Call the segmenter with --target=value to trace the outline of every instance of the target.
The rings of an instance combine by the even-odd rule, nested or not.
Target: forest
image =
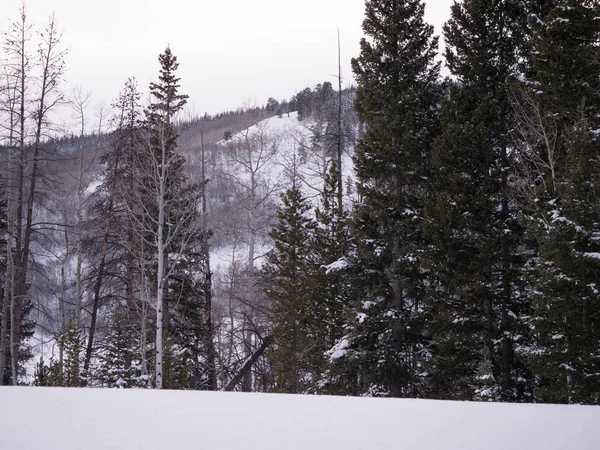
[[[54,16],[40,27],[30,22],[24,6],[1,32],[0,73],[0,385],[236,391],[530,403],[600,404],[600,191],[595,182],[600,182],[600,4],[594,0],[456,0],[443,30],[444,47],[425,18],[423,0],[366,0],[360,53],[351,60],[355,84],[343,87],[341,70],[334,79],[300,91],[287,100],[270,98],[265,105],[250,104],[218,115],[196,115],[187,108],[188,96],[179,88],[177,48],[159,50],[155,80],[143,92],[133,73],[108,107],[90,105],[90,94],[81,88],[66,90],[67,43]],[[51,120],[59,109],[69,109],[73,121],[68,133]]]

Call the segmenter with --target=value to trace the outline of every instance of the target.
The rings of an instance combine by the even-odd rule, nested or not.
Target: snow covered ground
[[[600,407],[444,402],[437,401],[197,392],[133,390],[105,390],[50,388],[20,388],[0,387],[0,449],[5,450],[98,450],[117,449],[172,450],[195,449],[235,450],[246,449],[273,450],[363,450],[600,450]]]

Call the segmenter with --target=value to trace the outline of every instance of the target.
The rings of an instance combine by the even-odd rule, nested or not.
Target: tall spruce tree
[[[599,242],[600,230],[599,195],[600,170],[597,163],[600,158],[598,132],[600,128],[600,82],[599,78],[600,6],[596,1],[556,0],[547,16],[537,22],[532,75],[519,93],[516,104],[523,182],[528,230],[539,244],[539,258],[531,273],[531,294],[535,303],[529,320],[535,339],[527,354],[538,383],[536,400],[557,403],[600,403],[600,294],[597,287],[600,274]]]
[[[508,131],[511,127],[511,111],[509,107],[509,77],[520,74],[528,42],[528,14],[525,3],[519,0],[464,0],[455,2],[451,10],[451,17],[444,27],[447,65],[456,81],[442,111],[442,134],[434,144],[432,174],[434,194],[427,206],[427,234],[431,241],[428,263],[434,281],[430,287],[431,316],[435,345],[435,358],[431,373],[431,395],[438,398],[467,399],[526,400],[530,394],[530,376],[523,362],[516,357],[514,347],[523,343],[528,329],[517,317],[527,310],[528,303],[519,274],[525,260],[521,255],[522,230],[516,220],[516,207],[510,199],[509,176],[510,157]]]
[[[432,142],[439,129],[438,108],[443,92],[440,82],[440,65],[436,61],[438,38],[433,36],[433,27],[424,22],[424,3],[418,0],[371,0],[366,2],[366,16],[362,26],[367,37],[361,39],[361,55],[351,61],[358,85],[355,104],[359,118],[367,127],[357,145],[354,162],[358,181],[357,191],[361,199],[357,206],[353,220],[355,255],[351,263],[357,295],[353,303],[345,337],[340,340],[335,353],[335,364],[352,366],[353,379],[347,381],[350,390],[360,394],[400,396],[420,396],[422,364],[428,353],[423,324],[424,275],[421,260],[424,248],[422,224],[424,201],[429,191],[428,181]]]
[[[311,206],[298,188],[294,185],[281,196],[282,204],[277,210],[277,223],[270,233],[275,246],[267,255],[267,260],[263,270],[267,285],[265,292],[272,301],[271,312],[272,333],[275,348],[269,355],[275,378],[275,389],[280,392],[301,393],[314,386],[316,378],[321,374],[312,372],[320,365],[314,361],[322,358],[322,352],[313,330],[319,325],[316,321],[318,313],[311,303],[310,286],[312,274],[314,270],[310,249],[311,237],[314,227],[314,221],[309,214]]]
[[[338,185],[339,177],[338,167],[334,159],[326,176],[320,205],[315,210],[315,225],[310,244],[314,267],[307,288],[309,292],[313,319],[310,332],[318,349],[317,356],[313,360],[313,373],[320,375],[317,388],[323,393],[346,393],[342,386],[338,386],[337,374],[329,365],[327,353],[343,336],[345,331],[344,327],[351,291],[350,280],[346,271],[349,247],[349,214],[339,207]]]
[[[165,342],[169,342],[170,320],[168,296],[169,290],[169,279],[176,267],[171,257],[185,253],[194,238],[198,236],[197,208],[200,203],[197,186],[189,185],[183,170],[184,158],[177,151],[178,133],[175,126],[175,118],[187,102],[187,95],[179,94],[179,79],[176,75],[179,64],[168,46],[159,57],[160,69],[158,81],[150,84],[151,101],[146,110],[142,129],[144,133],[143,143],[135,153],[135,176],[138,182],[134,191],[130,193],[131,197],[130,217],[134,222],[134,228],[141,245],[135,251],[146,289],[146,301],[152,304],[155,314],[155,382],[158,389],[168,386],[169,379],[165,380],[164,361]]]

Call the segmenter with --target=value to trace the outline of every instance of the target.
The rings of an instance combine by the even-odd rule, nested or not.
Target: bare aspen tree
[[[14,270],[12,246],[14,231],[13,213],[15,200],[12,194],[14,190],[13,181],[13,162],[15,150],[18,146],[17,136],[19,120],[18,112],[19,102],[18,90],[19,82],[18,72],[7,62],[3,68],[2,79],[0,86],[0,111],[7,119],[9,123],[0,122],[2,129],[2,136],[6,142],[7,152],[7,159],[5,191],[6,199],[6,246],[1,250],[5,252],[6,262],[5,271],[0,276],[4,278],[0,316],[0,386],[4,384],[8,345],[9,341],[8,332],[10,307],[13,301],[12,290]],[[10,45],[4,40],[4,50],[8,51]]]
[[[214,332],[212,318],[212,274],[210,266],[209,237],[209,232],[207,224],[207,216],[208,212],[207,207],[206,184],[208,181],[206,177],[206,167],[204,136],[204,116],[201,123],[201,162],[202,196],[202,213],[201,217],[202,235],[202,247],[206,268],[204,276],[204,293],[205,315],[205,337],[207,349],[207,357],[208,375],[210,390],[214,391],[218,389],[215,357]]]
[[[81,313],[83,297],[82,280],[82,256],[83,252],[82,245],[83,235],[82,237],[84,192],[87,186],[85,186],[85,174],[89,168],[84,169],[85,147],[85,134],[86,118],[85,111],[91,95],[91,92],[82,93],[81,86],[74,89],[71,102],[76,117],[79,122],[79,159],[77,181],[77,193],[76,226],[77,240],[76,263],[76,285],[75,302],[74,325],[77,329],[81,327]]]
[[[21,325],[24,302],[28,294],[28,269],[31,245],[34,231],[33,220],[38,177],[40,155],[43,141],[48,125],[48,115],[57,106],[63,102],[63,96],[59,89],[60,83],[65,70],[65,61],[66,51],[60,48],[62,35],[59,31],[53,15],[46,26],[40,33],[40,43],[38,48],[36,62],[39,67],[41,74],[37,80],[38,90],[34,103],[33,115],[34,119],[33,153],[32,157],[25,213],[23,213],[24,202],[22,181],[20,179],[17,206],[17,221],[15,259],[15,292],[12,337],[12,354],[13,377],[15,377],[19,350],[21,343]],[[22,138],[21,145],[21,166],[25,161],[25,142]],[[19,178],[24,178],[24,168],[20,167]],[[21,120],[25,120],[24,113]]]
[[[532,95],[520,88],[514,88],[513,93],[514,100],[511,104],[515,123],[512,134],[517,152],[515,159],[515,170],[520,174],[518,178],[519,182],[515,188],[532,203],[536,196],[536,183],[544,183],[544,189],[550,191],[556,190],[555,184],[557,180],[556,171],[559,155],[557,150],[559,133],[558,126],[551,117],[543,116],[540,105]],[[552,182],[552,186],[545,185]],[[549,177],[543,176],[548,173]]]
[[[12,158],[13,150],[17,152],[18,162],[18,169],[14,182],[17,186],[10,186],[11,192],[9,203],[9,215],[11,219],[9,226],[9,242],[7,250],[9,261],[6,278],[10,287],[7,291],[7,300],[9,311],[10,335],[1,351],[6,351],[6,345],[10,343],[11,382],[16,385],[16,372],[17,356],[15,350],[16,331],[14,327],[15,318],[14,314],[20,307],[22,299],[15,298],[15,291],[16,272],[21,259],[22,239],[22,225],[26,159],[26,109],[28,102],[28,97],[27,93],[30,74],[30,55],[28,48],[31,37],[32,27],[29,23],[25,8],[21,6],[19,19],[10,23],[9,30],[3,36],[3,48],[8,60],[5,71],[6,77],[10,119],[9,132],[9,162]],[[0,363],[2,370],[1,384],[3,381],[5,356]],[[9,176],[12,176],[12,168],[9,164]],[[10,240],[14,240],[14,251],[13,244]]]

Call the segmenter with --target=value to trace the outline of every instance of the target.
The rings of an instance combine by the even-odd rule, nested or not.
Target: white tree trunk
[[[159,168],[158,179],[159,183],[158,188],[158,203],[157,244],[157,285],[156,310],[156,389],[162,389],[163,385],[163,324],[164,290],[164,276],[165,272],[164,261],[165,244],[163,240],[164,236],[165,214],[165,202],[166,176],[165,172],[166,162],[166,149],[163,142],[162,149],[162,163]]]

